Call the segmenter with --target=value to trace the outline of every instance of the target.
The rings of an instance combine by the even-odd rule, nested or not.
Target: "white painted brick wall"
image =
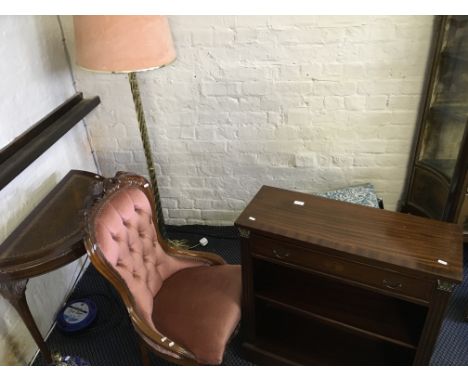
[[[263,184],[310,192],[316,192],[366,182],[373,183],[388,209],[395,209],[403,187],[430,44],[433,18],[426,16],[176,16],[170,18],[178,59],[167,68],[138,74],[161,186],[162,204],[169,224],[230,224]],[[94,74],[75,68],[78,88],[86,93],[101,96],[102,106],[87,120],[104,175],[111,175],[121,168],[146,173],[128,81],[125,75]],[[73,54],[72,17],[64,17],[68,46]]]
[[[36,16],[0,16],[0,72],[2,79],[0,90],[0,147],[4,146],[75,93],[69,67],[67,63],[58,21],[55,16],[42,17]],[[81,123],[65,135],[4,188],[0,192],[0,241],[4,240],[13,230],[65,175],[72,169],[80,169],[96,172],[84,126]],[[83,256],[80,260],[45,275],[31,279],[27,285],[26,295],[32,314],[42,334],[46,335],[54,320],[56,314],[85,261]],[[11,305],[0,295],[0,365],[23,365],[30,362],[37,348],[31,336],[19,316]]]

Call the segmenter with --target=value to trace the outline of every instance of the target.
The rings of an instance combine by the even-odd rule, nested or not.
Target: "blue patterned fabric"
[[[369,183],[353,186],[320,193],[313,193],[316,195],[331,199],[333,199],[351,203],[356,204],[378,208],[379,208],[379,204],[377,196],[373,185]]]

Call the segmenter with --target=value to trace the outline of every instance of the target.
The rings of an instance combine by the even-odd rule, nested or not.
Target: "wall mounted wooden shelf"
[[[98,96],[88,99],[84,99],[82,93],[77,93],[55,109],[18,137],[12,142],[0,151],[0,189],[2,189],[12,180],[35,160],[82,119],[101,102]]]

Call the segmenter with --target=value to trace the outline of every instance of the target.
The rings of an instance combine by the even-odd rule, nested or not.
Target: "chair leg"
[[[148,348],[145,342],[140,337],[139,339],[139,343],[141,355],[142,362],[144,366],[151,366],[150,358]]]

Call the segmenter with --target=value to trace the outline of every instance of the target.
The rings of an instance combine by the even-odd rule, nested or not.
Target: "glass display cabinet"
[[[419,117],[419,129],[416,137],[413,155],[409,170],[406,191],[403,197],[401,211],[440,220],[464,224],[465,241],[468,233],[468,202],[467,189],[468,139],[467,133],[468,111],[468,16],[437,16],[435,22],[435,35],[432,64],[426,87],[426,94]]]

